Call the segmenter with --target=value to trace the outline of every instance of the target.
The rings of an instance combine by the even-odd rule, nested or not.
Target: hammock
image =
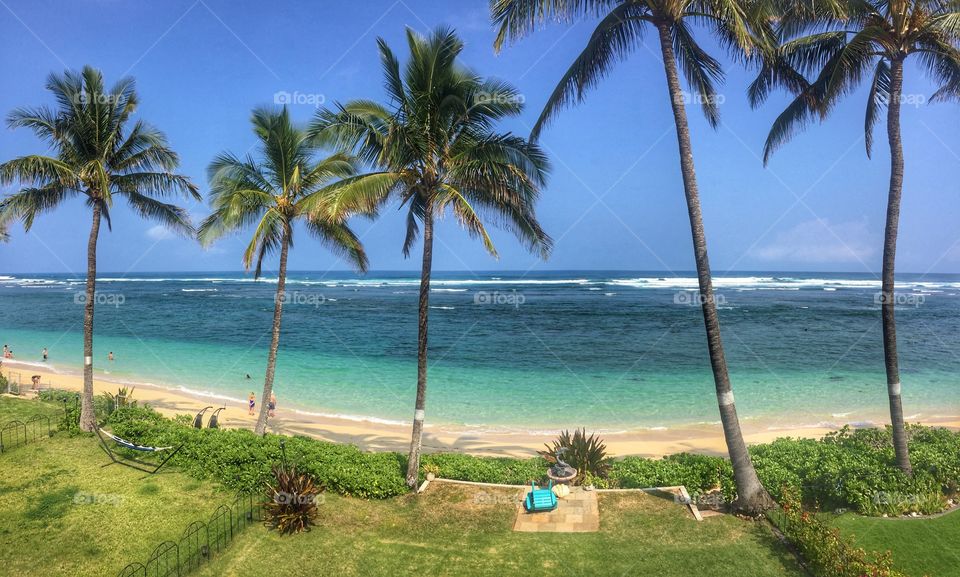
[[[157,472],[181,449],[183,445],[176,447],[154,447],[139,445],[121,438],[97,426],[95,431],[100,441],[101,447],[112,461],[102,466],[105,467],[117,463],[152,475]],[[117,456],[111,449],[104,437],[124,448],[140,452],[156,453],[173,449],[159,464],[152,463],[129,457]]]
[[[100,432],[112,440],[117,444],[129,449],[145,452],[156,452],[168,450],[173,448],[172,446],[164,447],[152,447],[139,445],[125,440],[110,433],[100,428]]]

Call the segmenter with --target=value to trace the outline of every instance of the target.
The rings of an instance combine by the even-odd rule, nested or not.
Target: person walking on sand
[[[48,358],[48,350],[45,346],[42,351],[42,358],[43,362],[47,362]]]
[[[256,401],[256,397],[254,392],[251,392],[248,398],[248,405],[249,409],[247,414],[254,417],[254,412]]]
[[[277,401],[276,397],[272,392],[268,404],[268,417],[272,418],[275,416],[275,412]]]

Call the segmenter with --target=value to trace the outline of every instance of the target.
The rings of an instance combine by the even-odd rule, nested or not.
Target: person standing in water
[[[45,346],[42,351],[42,358],[43,362],[47,362],[48,358],[48,350]]]
[[[256,401],[256,397],[254,392],[251,392],[248,398],[248,405],[249,409],[247,414],[254,417],[254,412]]]
[[[108,361],[114,361],[114,354],[111,350],[108,355]]]

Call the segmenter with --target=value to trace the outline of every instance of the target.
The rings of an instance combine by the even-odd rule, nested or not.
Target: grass
[[[421,496],[408,496],[385,501],[366,501],[330,495],[320,507],[318,525],[311,532],[293,536],[280,536],[257,526],[246,531],[233,544],[231,554],[217,560],[198,573],[202,576],[333,575],[344,576],[448,575],[467,576],[533,575],[567,576],[572,575],[656,575],[663,577],[698,575],[749,577],[801,576],[794,559],[779,545],[765,524],[742,521],[731,517],[717,517],[699,523],[673,501],[643,494],[600,494],[601,532],[582,534],[547,534],[515,533],[511,531],[520,491],[436,484]]]
[[[241,533],[225,553],[201,569],[198,575],[258,576],[335,574],[341,576],[466,575],[632,575],[738,577],[802,577],[794,559],[775,539],[766,525],[723,516],[696,523],[685,509],[669,500],[643,494],[600,494],[601,531],[588,534],[532,534],[511,532],[520,491],[436,484],[423,495],[381,500],[365,500],[327,494],[320,508],[319,525],[307,534],[282,537],[257,525]],[[190,521],[206,519],[219,504],[232,502],[231,494],[172,470],[147,478],[140,472],[116,465],[101,468],[107,462],[94,437],[54,435],[0,455],[0,575],[114,575],[131,560],[144,562],[161,540],[177,540]],[[960,539],[960,512],[935,519],[898,521],[845,515],[831,519],[844,533],[855,535],[861,547],[878,550],[892,549],[898,566],[912,577],[947,577],[959,575],[960,560],[949,546]],[[58,417],[59,406],[0,396],[0,423],[42,414]]]
[[[108,461],[94,438],[84,436],[72,438],[58,435],[16,448],[0,457],[0,575],[55,575],[90,576],[115,575],[131,560],[145,561],[157,544],[168,538],[177,539],[190,521],[207,516],[221,503],[230,502],[232,497],[178,473],[162,473],[143,480],[144,474],[118,465],[101,468]],[[0,397],[0,422],[29,415],[30,411],[51,410],[47,404]]]
[[[844,534],[853,537],[858,546],[871,550],[882,551],[890,550],[893,554],[895,567],[911,577],[960,577],[960,553],[955,545],[960,542],[960,511],[956,511],[931,519],[894,519],[866,517],[850,513],[832,517],[830,522]]]
[[[51,425],[55,425],[57,421],[63,414],[62,407],[49,403],[44,403],[38,402],[21,397],[17,397],[3,394],[0,398],[0,427],[12,420],[18,420],[22,422],[38,414],[50,417],[51,421]]]

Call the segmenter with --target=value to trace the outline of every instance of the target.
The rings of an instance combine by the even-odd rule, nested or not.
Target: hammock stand
[[[125,440],[110,433],[97,426],[95,430],[100,442],[101,447],[112,461],[101,466],[105,467],[113,464],[120,464],[152,475],[156,473],[181,449],[183,445],[176,447],[152,447],[139,445]],[[118,457],[107,443],[104,437],[125,448],[140,452],[157,453],[172,450],[158,465],[130,457]]]

